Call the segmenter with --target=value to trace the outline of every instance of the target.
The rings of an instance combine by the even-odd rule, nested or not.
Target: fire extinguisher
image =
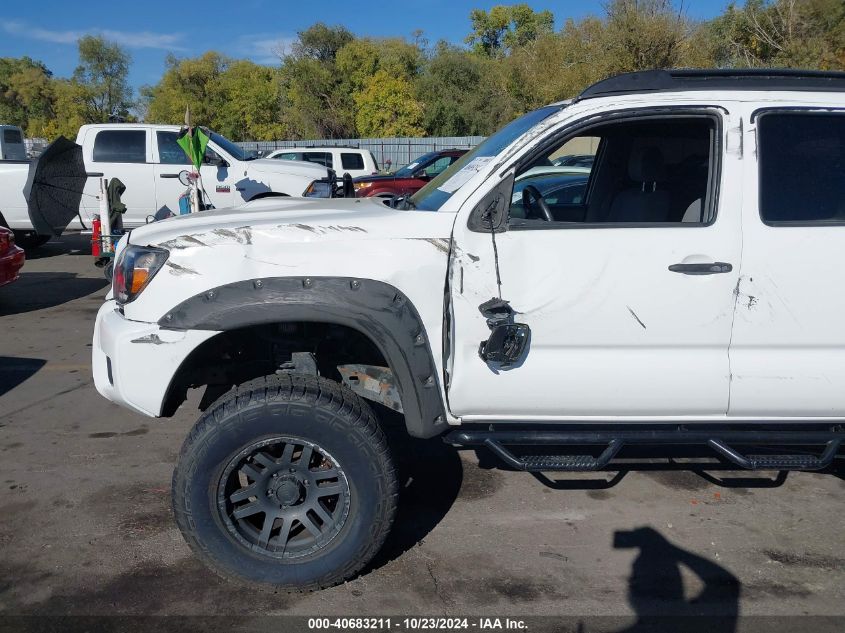
[[[101,253],[101,221],[99,215],[94,215],[92,223],[91,252],[92,256],[96,257],[100,257]]]

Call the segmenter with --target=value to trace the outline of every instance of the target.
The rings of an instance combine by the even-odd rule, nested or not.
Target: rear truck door
[[[845,108],[749,108],[746,114],[745,153],[749,158],[745,165],[743,219],[744,250],[741,274],[737,282],[734,329],[730,352],[733,374],[729,412],[731,416],[769,419],[780,417],[845,417],[845,326],[845,266],[841,265],[845,237]]]
[[[179,214],[179,198],[188,188],[178,180],[179,173],[184,170],[192,171],[193,168],[183,150],[177,143],[178,131],[156,130],[154,134],[155,140],[155,167],[156,212],[168,210],[175,215]],[[225,167],[214,164],[203,164],[200,171],[204,188],[209,199],[216,208],[231,206],[234,186],[229,167]],[[207,152],[207,156],[216,157],[216,154]]]
[[[740,255],[741,158],[737,120],[714,107],[675,116],[642,110],[621,114],[604,124],[570,124],[538,157],[506,173],[500,168],[462,207],[455,223],[449,281],[451,319],[448,397],[452,413],[466,420],[591,421],[725,418],[728,406],[730,372],[728,352]],[[599,150],[589,180],[581,221],[547,221],[539,209],[536,218],[499,218],[511,203],[514,177],[564,150],[567,143],[576,148],[593,145],[597,137]],[[700,211],[687,214],[686,209],[691,194],[698,197]],[[500,231],[492,234],[485,215],[490,208]],[[502,331],[495,326],[500,323],[523,326]],[[652,221],[658,211],[666,214],[661,221]]]
[[[151,147],[150,130],[146,128],[96,128],[89,131],[88,136],[93,135],[93,142],[89,142],[87,137],[83,146],[86,165],[89,172],[101,173],[108,179],[118,178],[126,188],[120,199],[126,206],[126,211],[123,217],[123,224],[127,227],[139,226],[145,223],[147,217],[155,214],[155,196],[152,186],[154,167]],[[91,178],[86,186],[86,193],[98,194],[99,189],[98,178]],[[95,198],[85,196],[85,205],[98,204]],[[93,210],[88,206],[89,213]],[[94,212],[98,212],[98,205]]]

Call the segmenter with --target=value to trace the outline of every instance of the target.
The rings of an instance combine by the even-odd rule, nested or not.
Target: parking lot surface
[[[721,614],[731,623],[738,616],[845,615],[844,467],[830,473],[754,474],[714,469],[698,473],[659,454],[637,469],[546,478],[479,467],[475,452],[456,453],[438,441],[411,443],[413,450],[402,458],[404,479],[400,513],[387,548],[361,577],[341,586],[312,594],[258,593],[220,581],[193,558],[170,517],[170,477],[183,439],[197,416],[198,393],[171,419],[147,419],[107,402],[95,392],[90,373],[92,323],[108,284],[92,263],[85,236],[57,239],[28,258],[19,281],[0,290],[0,612],[7,614],[351,615],[408,614],[619,616]]]

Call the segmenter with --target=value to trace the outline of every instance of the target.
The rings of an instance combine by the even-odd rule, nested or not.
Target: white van
[[[378,174],[379,166],[372,154],[369,150],[343,146],[301,146],[297,147],[282,148],[271,152],[264,158],[310,162],[318,164],[334,170],[337,175],[341,177],[347,173],[353,178]]]
[[[20,127],[12,125],[0,125],[0,159],[5,160],[25,160],[27,158],[23,132]]]

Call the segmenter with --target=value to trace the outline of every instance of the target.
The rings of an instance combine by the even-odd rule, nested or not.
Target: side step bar
[[[823,470],[832,464],[845,439],[845,431],[837,426],[822,430],[780,430],[690,429],[683,427],[657,428],[627,428],[605,431],[578,429],[554,430],[547,427],[519,430],[499,430],[491,426],[484,429],[457,429],[445,435],[444,442],[461,447],[486,447],[509,466],[518,470],[533,472],[553,471],[572,472],[594,471],[606,467],[625,445],[700,445],[709,447],[725,459],[742,468],[752,470],[806,471]],[[819,456],[803,454],[762,455],[743,455],[727,442],[742,446],[755,445],[784,446],[811,445],[825,445],[824,451]],[[605,447],[599,456],[573,454],[516,456],[507,446],[529,446],[560,447],[589,445]]]
[[[588,455],[528,456],[519,458],[515,456],[496,440],[488,437],[483,444],[510,466],[519,470],[531,472],[555,471],[581,472],[598,470],[608,465],[623,446],[623,441],[616,439],[611,441],[601,455],[594,457]]]

